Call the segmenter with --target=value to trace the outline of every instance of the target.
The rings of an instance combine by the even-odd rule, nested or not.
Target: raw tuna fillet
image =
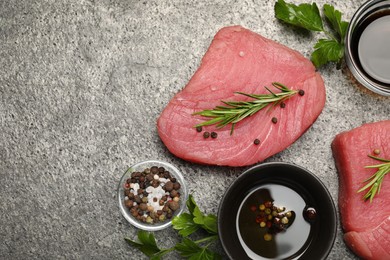
[[[347,245],[359,256],[364,259],[372,259],[379,260],[390,259],[390,178],[389,174],[384,177],[380,193],[376,195],[371,203],[362,199],[366,192],[357,193],[358,190],[363,187],[363,182],[378,170],[363,168],[369,165],[376,165],[382,163],[367,156],[368,154],[373,155],[374,150],[379,149],[380,153],[378,157],[390,159],[390,120],[367,124],[349,131],[337,135],[332,143],[332,149],[339,175],[339,206],[342,224],[345,233],[344,238]]]
[[[322,111],[325,101],[325,88],[321,76],[316,72],[311,62],[296,51],[273,41],[265,38],[240,26],[222,28],[215,36],[198,69],[184,89],[175,95],[159,117],[157,125],[159,136],[170,151],[177,156],[190,161],[205,164],[235,166],[242,166],[254,164],[285,149],[304,133],[313,123]],[[230,135],[231,125],[218,129],[214,126],[203,127],[203,133],[198,133],[193,126],[205,121],[205,117],[191,115],[195,112],[207,109],[212,109],[218,105],[223,105],[221,101],[246,100],[244,96],[233,93],[238,91],[248,93],[266,93],[264,85],[276,92],[280,91],[272,87],[271,82],[279,82],[292,89],[301,89],[305,91],[305,96],[294,95],[291,99],[287,100],[285,108],[276,107],[272,110],[264,109],[252,116],[236,124],[233,135]],[[214,131],[218,134],[217,138],[203,138],[204,131],[210,132]],[[278,118],[276,125],[270,120],[274,117]],[[254,139],[260,139],[260,144],[254,145]]]

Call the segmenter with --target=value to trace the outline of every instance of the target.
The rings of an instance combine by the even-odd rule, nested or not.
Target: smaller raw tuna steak
[[[363,196],[368,190],[358,193],[357,191],[364,186],[363,182],[377,171],[377,168],[369,169],[364,166],[377,165],[383,163],[367,156],[372,155],[386,159],[390,159],[390,120],[366,124],[352,130],[338,134],[332,143],[332,149],[339,176],[339,206],[342,224],[345,233],[344,238],[347,245],[360,257],[364,259],[383,260],[390,258],[390,174],[385,175],[380,192],[373,198],[372,202],[363,200]]]
[[[205,164],[235,166],[243,166],[257,163],[285,149],[301,136],[313,123],[322,111],[325,103],[325,89],[323,80],[310,61],[297,52],[285,46],[263,37],[238,25],[221,29],[215,36],[198,69],[183,90],[176,94],[159,117],[157,124],[159,136],[170,151],[177,156],[188,161]],[[208,119],[193,113],[223,105],[222,101],[236,101],[251,100],[251,98],[236,94],[234,92],[261,94],[270,93],[263,87],[266,86],[276,93],[280,91],[272,86],[272,82],[279,82],[291,89],[296,90],[300,89],[305,92],[303,96],[296,94],[285,102],[286,107],[275,106],[273,110],[266,108],[236,124],[231,136],[231,124],[220,129],[214,125],[203,127],[202,132],[197,132],[194,126]],[[204,132],[215,132],[217,136],[207,138],[203,137]]]

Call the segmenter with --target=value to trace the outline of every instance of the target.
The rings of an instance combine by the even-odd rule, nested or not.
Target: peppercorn
[[[202,126],[197,126],[196,129],[197,132],[201,132],[202,130]]]
[[[276,124],[278,120],[276,119],[278,118],[274,117],[272,119],[272,123]]]
[[[272,239],[272,235],[268,233],[267,232],[264,236],[264,240],[267,241],[271,241]]]
[[[211,138],[215,139],[216,137],[217,139],[218,134],[215,132],[211,132]]]
[[[203,135],[204,138],[206,139],[210,137],[210,133],[208,132],[204,132]]]
[[[127,200],[125,201],[125,205],[127,208],[131,208],[133,205],[133,201],[131,200]]]
[[[286,106],[287,105],[283,102],[281,102],[280,105],[281,108],[285,108]]]
[[[174,189],[174,185],[171,181],[167,181],[169,182],[166,182],[163,188],[167,191],[169,192],[173,190]]]
[[[301,89],[300,89],[298,93],[301,97],[302,96],[305,94],[305,91]]]
[[[156,166],[152,166],[151,169],[151,173],[155,174],[158,173],[158,167]]]
[[[167,171],[165,171],[163,177],[167,179],[171,178],[170,177],[170,173]]]
[[[176,182],[173,184],[173,189],[178,190],[182,187],[181,186],[180,183]]]
[[[174,201],[170,201],[168,204],[169,208],[173,211],[175,211],[180,207],[179,203]]]
[[[179,193],[175,190],[172,190],[170,193],[171,198],[172,197],[176,197],[178,194]]]
[[[151,181],[154,179],[153,174],[150,173],[146,175],[146,180],[150,182]]]
[[[255,139],[254,142],[255,145],[259,145],[260,144],[260,140],[259,139]]]
[[[139,207],[142,211],[146,211],[147,209],[147,204],[145,203],[141,203],[139,206]]]
[[[316,219],[317,213],[315,209],[311,207],[310,207],[306,209],[304,213],[304,215],[306,219],[306,220],[310,221],[314,221]]]

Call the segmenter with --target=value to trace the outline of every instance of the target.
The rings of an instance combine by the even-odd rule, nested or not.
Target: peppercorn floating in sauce
[[[290,187],[275,183],[261,184],[249,192],[240,204],[236,221],[236,226],[238,238],[241,246],[251,259],[299,259],[294,257],[302,254],[305,250],[306,246],[311,240],[315,230],[314,226],[318,226],[318,218],[308,221],[304,216],[304,210],[309,209],[308,204],[298,192]]]
[[[131,173],[131,177],[127,179],[124,185],[124,204],[129,210],[131,215],[138,220],[142,222],[151,224],[165,221],[172,218],[176,210],[180,209],[180,199],[181,185],[173,175],[163,167],[152,166],[151,168],[145,168],[142,172],[136,171]]]
[[[264,236],[264,241],[271,241],[274,235],[281,232],[285,231],[293,222],[295,218],[295,213],[292,211],[287,211],[285,207],[281,207],[275,206],[272,201],[266,201],[257,207],[252,204],[251,209],[256,214],[255,221],[259,224],[260,228],[266,228],[267,230]]]

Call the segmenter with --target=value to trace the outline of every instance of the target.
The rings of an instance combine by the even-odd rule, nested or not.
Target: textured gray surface
[[[136,230],[125,221],[118,209],[116,197],[117,182],[128,166],[144,159],[159,159],[174,163],[183,171],[191,192],[203,211],[216,214],[220,199],[228,186],[245,168],[210,167],[191,164],[172,156],[160,141],[155,125],[158,115],[176,92],[183,88],[195,70],[217,30],[224,26],[238,24],[291,47],[308,56],[317,37],[294,30],[276,21],[273,15],[274,1],[157,1],[114,0],[98,1],[21,1],[1,0],[0,5],[0,216],[0,259],[147,259],[124,242],[123,237],[135,238]],[[338,71],[331,66],[320,69],[326,84],[327,100],[324,110],[313,126],[291,147],[267,160],[293,162],[311,170],[322,180],[336,201],[338,184],[337,175],[331,153],[330,144],[334,136],[341,131],[356,127],[365,123],[389,118],[389,99],[371,93],[355,83],[346,70]],[[355,259],[343,243],[340,229],[329,259]],[[318,1],[317,4],[331,3],[344,12],[348,20],[362,1]],[[172,246],[179,238],[171,229],[157,232],[156,236],[161,246]],[[178,257],[173,254],[169,259]]]

